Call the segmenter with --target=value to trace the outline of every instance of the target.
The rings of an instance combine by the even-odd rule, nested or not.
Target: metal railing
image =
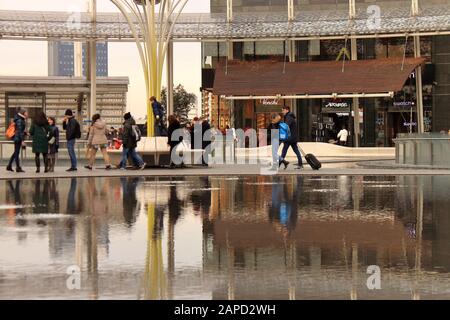
[[[9,160],[13,152],[14,148],[14,142],[9,140],[0,140],[0,161]],[[22,148],[20,156],[22,160],[26,160],[35,158],[32,152],[32,140],[25,140],[25,148]],[[86,140],[77,140],[75,147],[77,158],[85,158],[88,141]],[[67,148],[67,140],[59,140],[59,150],[58,155],[59,159],[69,159]],[[8,150],[5,150],[5,146],[9,146]]]

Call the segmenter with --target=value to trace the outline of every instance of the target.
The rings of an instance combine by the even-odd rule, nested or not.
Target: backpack
[[[81,137],[81,132],[80,123],[79,125],[78,121],[74,120],[76,121],[75,130],[75,135],[77,139],[80,139]]]
[[[13,139],[15,137],[16,127],[15,123],[13,123],[15,122],[11,123],[6,131],[6,133],[5,134],[8,139]]]
[[[279,125],[279,137],[280,141],[288,141],[291,136],[291,134],[289,126],[284,122],[280,122]]]
[[[138,126],[136,125],[132,125],[132,130],[131,134],[134,139],[135,137],[136,142],[140,141],[142,136],[141,132]]]

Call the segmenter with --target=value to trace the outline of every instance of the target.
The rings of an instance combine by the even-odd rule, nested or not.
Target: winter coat
[[[19,142],[24,140],[25,136],[26,122],[24,118],[18,114],[16,114],[14,118],[15,128],[15,132],[14,139],[13,137],[14,142]]]
[[[164,116],[164,112],[162,106],[158,101],[154,101],[153,103],[152,101],[152,107],[155,118],[158,116],[159,116],[159,119],[162,120]],[[158,123],[157,120],[156,123]]]
[[[49,154],[54,154],[58,153],[59,145],[59,129],[57,126],[53,125],[51,126],[50,127],[50,137],[55,137],[55,143],[51,145],[49,143]]]
[[[181,141],[179,140],[182,140],[182,137],[178,139],[175,139],[175,141],[172,141],[172,135],[177,129],[181,129],[181,126],[179,121],[175,121],[169,125],[168,130],[168,143],[172,148],[179,144]]]
[[[80,138],[81,136],[81,131],[80,126],[78,122],[74,117],[70,117],[68,120],[63,122],[63,128],[66,132],[66,139],[67,141]]]
[[[30,129],[30,134],[32,137],[32,152],[35,153],[48,153],[49,146],[48,143],[48,133],[49,133],[51,129],[50,129],[49,125],[40,126],[36,124],[33,123]]]
[[[90,127],[89,132],[88,144],[96,146],[97,145],[104,145],[108,144],[108,140],[107,137],[108,131],[106,126],[106,122],[100,119],[99,119]]]
[[[202,122],[202,149],[206,149],[211,143],[212,134],[211,131],[211,127],[208,121],[207,122],[206,120]]]
[[[290,137],[287,141],[287,142],[292,143],[297,143],[298,141],[298,136],[297,123],[295,115],[291,112],[290,112],[286,114],[284,118],[284,122],[289,126],[290,130]]]
[[[129,119],[125,120],[123,130],[123,148],[129,149],[133,149],[137,147],[137,143],[136,139],[133,135],[133,131],[132,126],[137,124],[133,118]]]
[[[272,143],[272,130],[279,130],[279,122],[277,123],[270,123],[268,127],[267,128],[267,145],[273,144]]]

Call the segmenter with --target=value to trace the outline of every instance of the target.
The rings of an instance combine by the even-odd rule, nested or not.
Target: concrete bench
[[[168,139],[167,137],[142,137],[141,141],[139,141],[136,150],[141,156],[147,164],[154,165],[170,165],[170,148],[167,143]],[[183,163],[191,165],[201,164],[201,158],[203,155],[204,150],[198,149],[187,149],[183,151]],[[118,150],[108,150],[112,164],[117,165],[120,163],[122,154],[122,149]]]

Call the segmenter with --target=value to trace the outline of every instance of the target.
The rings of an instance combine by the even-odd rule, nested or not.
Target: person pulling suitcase
[[[301,154],[298,148],[298,144],[297,123],[296,118],[294,114],[290,111],[290,107],[286,106],[283,106],[282,111],[284,118],[284,122],[289,128],[289,136],[285,139],[280,139],[283,143],[282,155],[279,159],[279,166],[284,165],[284,169],[287,169],[289,162],[285,160],[289,147],[291,147],[296,155],[298,160],[298,163],[296,169],[303,169],[302,159]]]

